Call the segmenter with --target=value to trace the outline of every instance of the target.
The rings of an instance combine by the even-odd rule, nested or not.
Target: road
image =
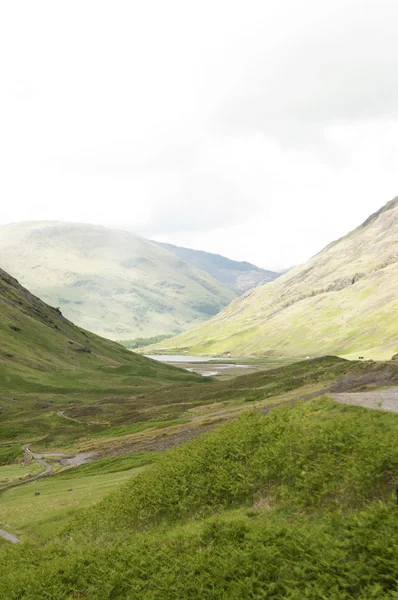
[[[41,454],[31,451],[29,444],[25,444],[23,447],[24,452],[30,456],[44,467],[44,470],[35,476],[24,480],[11,483],[4,486],[0,487],[0,492],[15,487],[26,484],[46,476],[53,471],[53,466],[44,460],[44,458],[59,458],[68,461],[68,466],[78,466],[84,463],[91,457],[93,453],[81,453],[75,456],[62,453],[43,453]],[[21,541],[16,535],[9,533],[4,530],[0,529],[0,537],[12,543],[20,543]]]
[[[0,487],[0,492],[10,488],[19,486],[34,481],[47,475],[53,470],[53,466],[44,460],[44,457],[60,457],[69,458],[68,455],[52,453],[44,454],[39,454],[35,453],[30,450],[29,445],[24,445],[23,450],[35,460],[44,467],[44,470],[35,476],[24,480],[11,483]]]

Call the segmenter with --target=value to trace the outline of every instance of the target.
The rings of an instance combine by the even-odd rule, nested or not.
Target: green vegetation
[[[165,428],[170,427],[188,422],[186,419],[173,419],[175,420],[157,421],[147,421],[132,423],[125,425],[121,425],[105,429],[100,432],[96,434],[92,434],[92,437],[115,437],[124,435],[129,434],[141,432],[152,428],[161,429]]]
[[[398,468],[398,416],[385,413],[379,413],[339,405],[324,398],[290,407],[283,407],[270,412],[267,417],[250,410],[238,419],[201,439],[196,440],[163,456],[153,467],[78,520],[78,528],[97,528],[101,532],[127,528],[134,528],[206,515],[244,504],[252,505],[259,493],[273,498],[271,503],[292,505],[303,510],[310,507],[350,509],[364,506],[367,501],[377,499],[385,501],[393,497],[395,476]]]
[[[18,444],[9,444],[11,445],[0,446],[0,465],[7,465],[17,460],[23,453],[22,447]]]
[[[172,334],[166,334],[162,335],[158,335],[147,338],[140,337],[132,339],[122,340],[118,340],[118,343],[131,350],[158,343],[172,337]]]
[[[101,459],[91,463],[81,465],[80,467],[67,470],[57,474],[57,482],[60,478],[65,479],[74,479],[88,476],[114,473],[118,473],[122,471],[127,471],[151,464],[160,456],[158,453],[152,452],[148,452],[144,453],[137,453],[118,456]]]
[[[219,600],[248,598],[261,599],[392,600],[397,597],[398,565],[398,524],[394,490],[398,469],[398,415],[340,405],[324,398],[293,406],[276,409],[265,416],[252,411],[216,431],[162,456],[151,466],[93,507],[80,511],[64,532],[60,532],[43,545],[26,544],[22,547],[1,546],[1,556],[4,573],[0,581],[0,596],[9,599],[39,600],[43,598],[100,600],[111,599]]]
[[[2,342],[0,353],[1,412],[0,417],[0,464],[7,464],[17,459],[21,454],[21,443],[40,440],[42,447],[69,445],[87,434],[102,431],[108,426],[99,419],[91,418],[96,423],[89,425],[70,421],[57,414],[60,409],[67,410],[78,407],[89,415],[101,410],[98,405],[110,403],[116,406],[127,407],[134,413],[135,408],[131,397],[165,386],[193,381],[200,381],[200,377],[133,353],[115,343],[80,329],[63,317],[58,310],[47,305],[20,286],[16,280],[0,269],[0,335]],[[156,415],[158,421],[169,417]]]
[[[0,486],[17,481],[26,479],[36,475],[44,470],[43,466],[36,462],[33,462],[29,464],[17,463],[1,466],[0,467]]]
[[[85,465],[76,470],[76,476],[55,475],[37,480],[33,483],[9,489],[0,493],[0,528],[16,533],[23,539],[24,543],[30,540],[38,542],[43,539],[52,537],[61,530],[74,514],[81,509],[94,505],[110,492],[139,472],[141,464],[117,471],[112,470],[95,473],[95,471],[85,473],[80,471]],[[36,497],[35,492],[40,492]]]
[[[236,299],[216,317],[170,340],[162,342],[146,350],[153,352],[167,351],[178,354],[187,351],[191,354],[244,356],[299,357],[335,354],[355,358],[362,355],[366,359],[390,359],[398,350],[396,335],[398,327],[398,275],[396,221],[398,217],[398,197],[347,236],[331,244],[305,264],[296,268],[269,284],[256,288],[242,298]]]
[[[251,402],[255,403],[268,399],[274,398],[276,402],[287,402],[291,399],[298,399],[328,391],[341,392],[398,384],[398,366],[395,362],[377,363],[371,363],[360,361],[351,361],[331,356],[326,356],[315,359],[307,360],[276,368],[262,370],[248,375],[244,375],[224,381],[211,381],[207,378],[204,382],[187,384],[183,387],[176,388],[172,387],[148,393],[144,396],[147,403],[155,406],[161,404],[178,403],[189,398],[192,407],[215,403],[231,402],[235,404]],[[297,392],[291,397],[286,395],[292,391]]]
[[[110,339],[127,339],[166,334],[176,334],[203,321],[218,312],[236,296],[233,291],[208,274],[184,262],[171,253],[140,237],[128,232],[112,230],[99,226],[57,222],[30,222],[13,224],[0,227],[0,252],[2,260],[1,267],[16,277],[34,293],[52,306],[59,306],[66,317],[85,329]]]

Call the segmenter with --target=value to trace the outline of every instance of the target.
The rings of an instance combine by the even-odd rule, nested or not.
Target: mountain
[[[131,233],[111,230],[101,226],[56,222],[25,222],[0,227],[0,263],[4,269],[16,277],[35,294],[51,305],[60,307],[65,316],[84,328],[108,338],[119,339],[178,333],[216,314],[236,296],[234,292],[221,284],[211,276],[187,264],[170,252]]]
[[[239,295],[241,295],[250,289],[274,280],[281,275],[276,272],[262,269],[248,262],[241,262],[232,260],[220,255],[177,246],[171,244],[153,241],[153,243],[171,252],[187,263],[198,269],[206,272],[216,279],[225,286],[231,289]]]
[[[95,394],[130,393],[159,387],[164,383],[187,380],[186,373],[130,352],[118,344],[81,329],[66,319],[57,308],[50,307],[21,286],[18,281],[0,269],[0,383],[3,402],[5,395],[18,394],[9,410],[20,412],[22,408],[20,394],[36,399],[42,394],[64,394],[71,404],[71,394],[81,393],[84,398],[94,398]],[[11,432],[0,427],[0,441],[5,433],[7,440]],[[7,415],[7,410],[2,414],[2,423]]]
[[[206,323],[157,346],[164,350],[188,350],[193,353],[299,357],[335,354],[358,358],[389,358],[398,351],[398,196],[368,218],[362,225],[341,239],[332,243],[306,263],[293,269],[273,282],[254,289],[234,301],[218,315]]]

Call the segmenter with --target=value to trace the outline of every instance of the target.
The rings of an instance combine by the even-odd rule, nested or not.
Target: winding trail
[[[44,470],[35,476],[24,480],[11,483],[0,487],[0,492],[4,491],[11,488],[26,484],[46,476],[53,471],[53,466],[43,458],[58,458],[67,461],[68,466],[78,466],[88,460],[92,456],[93,452],[81,453],[77,455],[69,455],[62,453],[41,453],[43,454],[36,453],[30,450],[29,444],[25,444],[23,447],[24,452],[30,456],[44,467]],[[21,540],[16,535],[0,529],[0,537],[14,544],[21,543]]]
[[[53,466],[49,463],[44,460],[45,457],[50,458],[57,458],[72,459],[76,457],[68,455],[61,453],[48,453],[40,454],[32,452],[28,444],[23,446],[24,452],[32,457],[33,459],[44,467],[44,470],[38,474],[30,478],[24,480],[11,483],[4,486],[0,486],[0,492],[5,490],[11,488],[26,484],[48,475],[50,473],[53,471]]]
[[[29,455],[44,467],[44,470],[37,475],[28,479],[21,481],[14,482],[0,487],[0,492],[8,489],[22,485],[34,481],[47,475],[53,470],[53,466],[45,461],[43,458],[44,456],[48,457],[61,456],[65,456],[67,455],[55,454],[38,454],[31,451],[28,444],[23,446],[24,452]],[[0,536],[7,541],[14,544],[21,543],[21,541],[15,534],[9,533],[7,531],[0,529]]]
[[[75,418],[73,418],[64,414],[64,411],[58,411],[56,414],[60,417],[61,417],[70,421],[74,422],[88,426],[93,425],[98,425],[106,427],[110,427],[110,423],[94,422],[87,422],[79,420]]]
[[[64,414],[64,411],[58,411],[57,414],[59,416],[66,419],[80,424],[89,425],[89,423],[70,417]]]

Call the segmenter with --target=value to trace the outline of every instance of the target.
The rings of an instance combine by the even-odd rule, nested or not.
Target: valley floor
[[[398,383],[398,364],[349,362],[332,356],[270,369],[252,365],[253,371],[239,377],[221,379],[168,387],[124,400],[119,397],[89,404],[78,402],[58,411],[56,407],[39,421],[44,433],[30,444],[29,451],[32,457],[47,461],[43,471],[35,473],[35,463],[0,467],[0,527],[24,540],[43,536],[67,520],[82,507],[98,502],[107,492],[156,459],[158,455],[198,437],[237,417],[248,409],[267,413],[272,409],[327,394],[340,402],[384,410],[398,411],[398,387],[391,384]],[[52,429],[60,438],[45,436],[45,423],[51,424]],[[81,466],[75,455],[95,462]],[[1,486],[14,485],[16,481],[18,487],[1,492]],[[374,390],[390,384],[387,389]],[[34,481],[27,481],[32,473]],[[133,423],[138,414],[140,421]]]

